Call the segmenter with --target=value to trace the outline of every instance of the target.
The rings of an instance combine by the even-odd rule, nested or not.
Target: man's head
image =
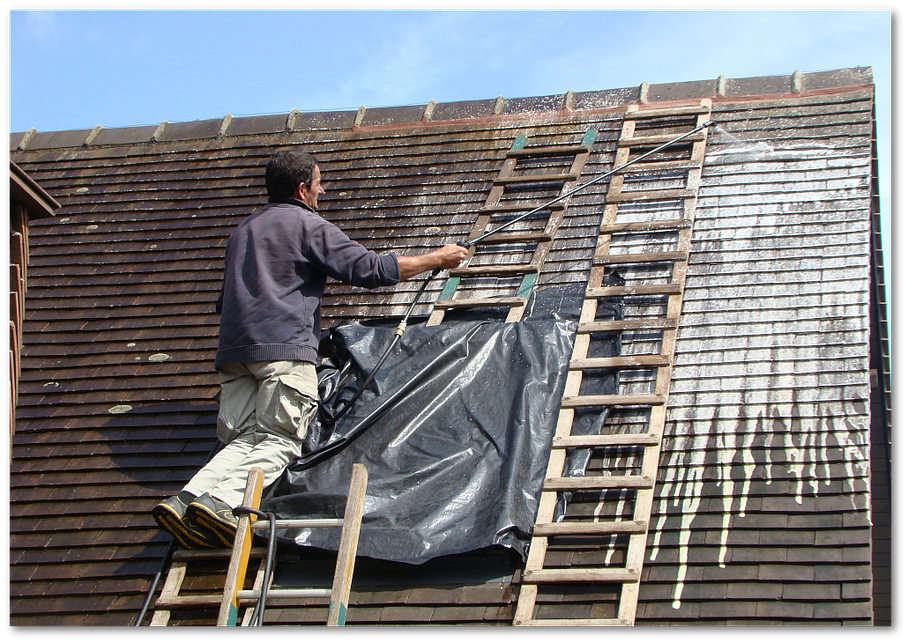
[[[266,188],[270,198],[295,198],[301,200],[317,211],[317,201],[318,195],[324,193],[320,183],[320,171],[315,158],[310,154],[303,152],[279,151],[272,155],[266,168],[265,177]]]

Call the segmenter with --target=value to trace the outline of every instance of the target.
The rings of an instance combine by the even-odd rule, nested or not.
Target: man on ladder
[[[324,193],[317,161],[308,153],[284,151],[273,154],[264,173],[269,202],[242,222],[229,239],[226,251],[224,280],[218,310],[221,314],[218,351],[215,358],[221,389],[216,435],[226,446],[184,486],[182,492],[158,504],[152,511],[155,520],[187,549],[232,547],[238,522],[232,510],[241,504],[249,471],[256,466],[263,470],[265,487],[275,481],[287,466],[301,455],[301,444],[318,404],[316,365],[322,299],[327,276],[352,285],[371,289],[395,284],[429,270],[457,268],[466,257],[467,249],[452,243],[425,254],[413,256],[379,255],[350,240],[341,230],[318,215],[318,197]]]

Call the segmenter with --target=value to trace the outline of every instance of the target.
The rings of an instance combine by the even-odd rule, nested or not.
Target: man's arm
[[[441,269],[449,269],[458,267],[466,257],[468,252],[467,248],[456,244],[449,244],[425,254],[410,256],[397,256],[401,280],[408,279],[428,270]]]

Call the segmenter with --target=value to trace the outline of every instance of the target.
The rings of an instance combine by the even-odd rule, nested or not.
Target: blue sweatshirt
[[[304,203],[294,199],[274,200],[251,215],[238,226],[227,243],[220,310],[221,314],[218,350],[214,366],[253,361],[301,360],[317,363],[317,349],[321,326],[321,301],[328,276],[345,283],[370,289],[399,283],[400,273],[397,258],[394,254],[378,255],[350,239],[338,228],[321,217]]]

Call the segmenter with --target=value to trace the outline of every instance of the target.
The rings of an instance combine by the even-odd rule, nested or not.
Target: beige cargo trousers
[[[197,496],[207,493],[231,507],[239,506],[242,501],[249,471],[255,467],[262,468],[266,487],[277,479],[288,465],[300,457],[302,440],[318,407],[317,375],[314,364],[302,361],[275,361],[229,364],[218,369],[221,387],[219,412],[217,420],[217,436],[226,446],[188,482],[184,489]]]

